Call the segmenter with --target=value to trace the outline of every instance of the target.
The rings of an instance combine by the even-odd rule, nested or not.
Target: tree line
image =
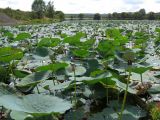
[[[156,13],[152,12],[146,13],[145,9],[140,9],[139,11],[135,12],[125,12],[119,13],[115,12],[111,14],[109,14],[107,15],[107,19],[120,20],[159,20],[160,18],[160,13]]]
[[[139,11],[135,12],[126,12],[118,13],[116,12],[103,15],[98,13],[97,13],[93,15],[92,14],[92,19],[95,20],[102,20],[100,19],[107,20],[160,20],[160,13],[156,13],[152,12],[146,13],[145,9],[140,9]],[[91,20],[91,15],[88,15],[80,13],[81,14],[76,15],[78,16],[74,15],[75,16],[71,15],[70,19],[73,20],[75,18],[79,18],[77,19],[82,20],[86,18],[90,18]]]

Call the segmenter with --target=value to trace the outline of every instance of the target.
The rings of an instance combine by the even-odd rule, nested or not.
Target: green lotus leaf
[[[46,81],[42,83],[41,82],[41,87],[42,85],[43,89],[39,87],[39,91],[42,92],[44,92],[46,89],[46,87],[48,91],[48,88],[53,91],[60,90],[64,90],[65,89],[70,85],[71,81],[69,81],[57,84],[54,85],[52,80],[48,80]]]
[[[146,72],[142,74],[143,81],[146,82],[156,81],[156,79],[153,75],[153,74],[148,73],[150,72]],[[131,78],[130,79],[134,81],[141,81],[141,76],[139,74],[132,72]]]
[[[45,71],[50,70],[54,72],[55,72],[66,67],[67,66],[69,65],[66,63],[56,63],[54,64],[50,64],[45,66],[41,66],[37,68],[36,67],[36,71]]]
[[[136,68],[132,68],[132,72],[139,73],[137,74],[142,74],[147,71],[151,69],[151,67],[134,67]]]
[[[23,57],[23,53],[22,50],[14,48],[8,47],[3,47],[1,48],[0,49],[0,61],[3,62],[11,62],[13,60],[17,60],[22,58]]]
[[[49,56],[49,49],[45,47],[37,47],[35,51],[35,54],[39,56],[44,57]]]
[[[19,87],[34,86],[41,82],[42,81],[48,79],[51,73],[51,71],[42,71],[40,72],[36,72],[29,75],[23,78],[16,86]]]
[[[89,56],[89,54],[88,50],[82,49],[77,49],[79,50],[74,50],[72,51],[73,55],[77,56],[78,57],[85,58]]]
[[[86,68],[82,66],[75,66],[75,74],[76,76],[80,76],[86,73]],[[67,67],[66,68],[66,74],[69,76],[74,76],[74,71],[72,70],[72,66],[71,65]]]
[[[33,118],[33,116],[27,113],[19,111],[11,111],[10,115],[12,119],[17,120],[25,120],[27,118]]]
[[[14,75],[18,78],[23,78],[27,76],[28,74],[29,76],[29,73],[25,71],[19,70],[15,70],[13,71]]]
[[[47,47],[53,47],[57,46],[60,42],[60,39],[58,38],[42,38],[38,44],[39,47],[44,47],[42,46]]]
[[[76,81],[79,82],[83,82],[90,85],[93,84],[95,84],[102,81],[103,80],[112,76],[111,73],[105,73],[103,74],[102,74],[96,77],[90,77],[84,76],[80,77],[76,77]],[[70,77],[68,78],[72,81],[74,81],[74,77]]]
[[[7,95],[18,96],[16,95],[21,95],[21,93],[20,93],[15,89],[11,87],[10,87],[7,85],[3,83],[0,83],[0,97]],[[0,101],[0,106],[2,106],[2,104]]]
[[[79,36],[75,36],[77,35],[69,37],[64,38],[63,42],[65,43],[69,43],[69,44],[74,46],[75,44],[75,46],[79,44],[80,44],[80,40]]]
[[[15,39],[16,41],[25,40],[29,38],[31,38],[31,37],[30,33],[24,33],[26,32],[23,33],[19,33]]]
[[[4,36],[6,36],[10,39],[13,39],[14,38],[14,34],[10,32],[6,32],[5,31]]]
[[[156,85],[152,85],[152,87],[148,89],[148,92],[152,94],[159,94],[160,92],[160,85],[158,84],[154,84]]]
[[[32,94],[24,96],[19,97],[19,96],[6,95],[1,97],[0,99],[0,103],[6,108],[12,110],[24,112],[35,115],[42,115],[54,113],[64,113],[64,112],[72,107],[72,104],[69,102],[57,97],[47,95],[35,94]]]
[[[121,36],[120,31],[119,29],[111,28],[113,29],[108,29],[106,30],[106,34],[107,38],[117,38]]]
[[[126,84],[121,82],[117,79],[115,78],[110,79],[113,80],[115,83],[116,81],[116,86],[124,90],[126,90]],[[134,89],[133,89],[130,87],[128,87],[128,92],[134,94],[136,94],[138,91]]]

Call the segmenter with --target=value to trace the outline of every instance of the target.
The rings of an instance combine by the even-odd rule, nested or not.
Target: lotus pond
[[[152,120],[160,120],[160,21],[76,21],[68,22],[66,21],[61,23],[36,25],[2,26],[0,28],[0,120]]]

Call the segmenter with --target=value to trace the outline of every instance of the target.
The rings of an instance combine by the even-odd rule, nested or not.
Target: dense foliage
[[[158,21],[102,21],[91,21],[67,22],[48,24],[11,26],[4,26],[0,28],[0,110],[1,114],[0,119],[28,120],[113,120],[138,120],[142,119],[147,120],[149,119],[158,120],[160,115],[159,95],[160,91],[160,87],[159,83],[160,75],[160,25]]]

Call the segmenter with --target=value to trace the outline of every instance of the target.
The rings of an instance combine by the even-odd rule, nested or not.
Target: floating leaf
[[[0,99],[0,103],[6,108],[12,110],[24,112],[31,114],[37,115],[41,115],[55,113],[64,113],[64,112],[72,107],[71,103],[57,97],[49,96],[50,95],[33,94],[29,94],[31,95],[21,96],[21,97],[9,95],[2,96]]]
[[[54,91],[59,90],[64,90],[65,89],[70,85],[71,81],[69,81],[61,83],[54,85],[52,80],[48,80],[44,82],[40,85],[45,89],[44,87],[48,87],[49,89]],[[41,89],[40,90],[41,92]]]

